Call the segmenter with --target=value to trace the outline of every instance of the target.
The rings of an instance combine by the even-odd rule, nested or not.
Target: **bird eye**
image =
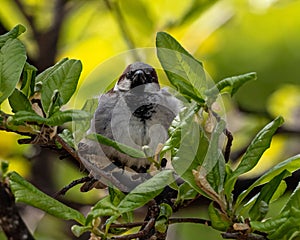
[[[133,73],[134,72],[130,71],[126,73],[126,77],[127,79],[131,79],[133,75]]]

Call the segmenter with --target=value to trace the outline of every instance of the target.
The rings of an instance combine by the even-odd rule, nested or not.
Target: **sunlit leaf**
[[[287,188],[287,184],[286,181],[282,180],[278,187],[277,188],[270,201],[270,203],[274,202],[280,198],[282,196],[283,196]]]
[[[299,182],[296,188],[293,192],[289,198],[288,202],[285,205],[281,211],[281,213],[282,213],[289,210],[293,207],[299,209],[300,209],[300,182]]]
[[[300,215],[300,211],[297,207],[292,207],[292,208],[288,210],[273,218],[268,219],[265,221],[251,221],[251,225],[252,229],[263,232],[268,233],[268,239],[273,240],[281,239],[286,240],[290,240],[295,239],[300,236],[300,220],[299,222]]]
[[[120,203],[118,206],[118,210],[122,213],[129,212],[127,211],[132,211],[144,205],[151,200],[160,194],[166,186],[174,181],[173,172],[172,170],[165,170],[160,172],[148,180],[146,182],[142,183],[135,188],[127,195],[125,197]]]
[[[285,192],[287,188],[287,185],[285,181],[283,179],[277,188],[270,201],[270,203],[274,202],[280,198]],[[253,206],[257,199],[260,193],[258,193],[253,197],[246,203],[242,206],[242,208],[240,212],[241,215],[246,214],[252,206]],[[269,204],[267,204],[267,207],[269,207]]]
[[[50,197],[39,190],[32,185],[15,172],[9,173],[10,185],[11,189],[14,194],[15,198],[17,202],[22,202],[32,206],[40,209],[52,215],[62,219],[69,220],[74,220],[81,224],[85,224],[85,219],[83,215],[79,212],[77,210],[73,209]]]
[[[205,74],[202,65],[202,63],[197,60],[182,47],[173,37],[168,34],[164,32],[159,32],[156,37],[156,41],[157,53],[159,60],[167,76],[172,85],[184,96],[188,99],[192,99],[201,105],[205,102],[201,93],[206,89],[206,85]]]
[[[17,84],[20,79],[23,68],[26,61],[26,54],[24,46],[18,39],[8,39],[2,47],[0,51],[0,104],[13,92]]]
[[[265,126],[256,136],[250,144],[242,158],[238,166],[232,173],[226,181],[225,185],[225,189],[226,195],[230,195],[236,181],[239,176],[247,172],[256,166],[256,165],[265,151],[268,147],[269,149],[272,138],[274,134],[278,128],[284,121],[282,117],[278,117],[270,123]]]
[[[273,240],[281,239],[285,240],[289,240],[298,239],[295,237],[300,237],[300,220],[299,222],[300,216],[300,210],[294,207],[292,207],[289,212],[289,215],[287,219],[280,225],[272,231],[270,235],[268,235],[268,239]]]
[[[42,103],[44,110],[49,117],[52,114],[51,109],[56,109],[56,105],[59,109],[59,107],[67,103],[73,94],[76,89],[79,78],[82,68],[81,62],[77,60],[72,59],[63,62],[60,66],[54,69],[49,75],[42,83],[41,97]],[[53,99],[58,93],[58,99]]]
[[[20,35],[26,31],[26,29],[23,25],[19,24],[20,25],[15,26],[12,30],[3,35],[0,36],[0,48],[2,47],[7,40],[16,38]]]
[[[237,208],[240,204],[251,191],[256,187],[266,183],[270,181],[284,170],[286,170],[292,173],[300,169],[300,155],[296,155],[278,164],[269,170],[258,179],[250,186],[244,191],[239,195],[236,201],[236,206]]]
[[[253,80],[256,80],[257,77],[255,72],[245,74],[226,78],[220,81],[211,89],[206,92],[208,94],[206,95],[217,94],[220,92],[220,93],[227,92],[232,96],[236,93],[238,89],[246,83]]]
[[[45,70],[36,76],[35,83],[36,87],[35,91],[41,91],[42,86],[46,80],[48,80],[54,73],[56,71],[60,68],[62,64],[64,64],[67,60],[68,62],[68,58],[64,58],[61,60],[53,66],[50,67]]]
[[[291,174],[287,171],[285,170],[275,177],[268,183],[262,188],[254,204],[250,210],[249,211],[249,215],[252,221],[253,220],[261,220],[264,218],[268,211],[268,205],[270,201],[280,184],[282,180]],[[262,205],[266,205],[266,207],[264,206]]]

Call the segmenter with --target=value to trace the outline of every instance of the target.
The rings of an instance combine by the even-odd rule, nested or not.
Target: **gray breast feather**
[[[174,118],[179,112],[179,101],[174,97],[165,89],[153,92],[146,92],[143,94],[135,94],[131,92],[121,93],[123,92],[115,92],[104,94],[99,97],[99,104],[92,120],[90,132],[95,132],[103,135],[113,140],[137,149],[142,150],[142,147],[146,145],[149,147],[151,154],[154,154],[158,144],[166,141],[168,137],[168,130]],[[133,158],[116,150],[112,147],[100,145],[101,150],[95,154],[103,156],[104,154],[109,159],[117,164],[130,167],[134,166],[135,169],[145,168],[150,162],[146,159]],[[94,150],[98,151],[98,148]]]

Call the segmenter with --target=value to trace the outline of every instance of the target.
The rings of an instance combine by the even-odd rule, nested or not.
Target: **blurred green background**
[[[233,164],[237,161],[247,145],[262,126],[276,116],[282,115],[286,121],[284,126],[274,138],[271,148],[265,153],[261,162],[245,179],[256,177],[273,165],[299,152],[300,142],[300,1],[293,0],[155,0],[0,0],[0,34],[4,33],[20,22],[28,29],[21,37],[28,51],[29,61],[41,71],[64,57],[80,59],[84,65],[77,94],[69,106],[79,108],[83,105],[85,98],[104,91],[110,82],[118,76],[126,65],[135,59],[136,52],[130,49],[139,49],[137,52],[143,60],[153,61],[156,31],[165,31],[174,36],[187,50],[204,63],[204,68],[215,82],[227,77],[253,71],[258,73],[258,80],[245,85],[233,100],[225,96],[224,101],[229,128],[234,134],[234,141],[232,157]],[[41,149],[18,145],[16,141],[20,137],[14,134],[0,132],[0,160],[10,161],[10,169],[18,172],[29,179],[40,188],[52,195],[71,181],[83,175],[82,170],[64,161],[58,160],[57,156],[49,154],[45,158],[45,151]],[[24,215],[39,239],[72,239],[68,230],[71,225],[66,226],[51,217],[24,207]],[[170,239],[205,239],[221,239],[219,233],[205,226],[187,224],[170,228]],[[84,210],[97,201],[103,192],[94,190],[90,193],[80,193],[78,188],[74,188],[67,194],[66,199]],[[185,216],[206,216],[206,209],[195,205],[179,213]],[[2,110],[10,112],[7,102],[2,106]],[[300,181],[296,174],[291,183]],[[28,217],[34,213],[35,219]]]

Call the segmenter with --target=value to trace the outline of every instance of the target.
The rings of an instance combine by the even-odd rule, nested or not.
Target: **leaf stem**
[[[186,223],[205,224],[203,225],[211,226],[211,221],[209,220],[197,218],[170,218],[168,222],[168,224]],[[126,223],[116,224],[112,224],[111,223],[110,228],[132,228],[144,225],[145,224],[147,224],[147,221],[141,221],[140,222]]]
[[[231,132],[229,131],[227,127],[226,126],[223,132],[224,134],[227,138],[227,142],[225,148],[224,154],[224,158],[226,163],[228,162],[230,158],[231,148],[233,140],[233,136]],[[211,109],[209,109],[215,118],[216,118],[217,122],[219,122],[221,121],[221,117],[214,111]]]

